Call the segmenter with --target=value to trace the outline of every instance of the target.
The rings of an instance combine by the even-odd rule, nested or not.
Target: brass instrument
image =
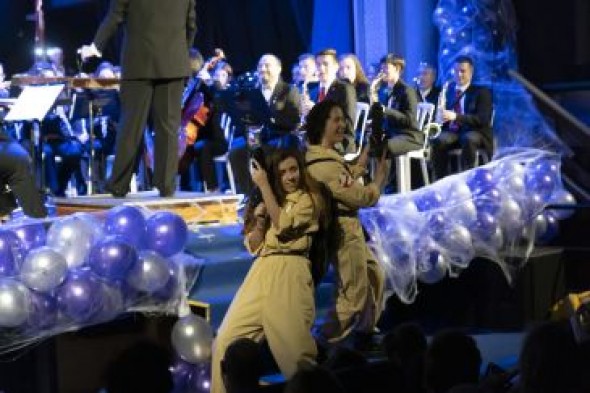
[[[434,139],[438,137],[442,131],[442,126],[444,122],[443,117],[443,113],[446,108],[446,96],[448,88],[449,83],[447,80],[443,85],[439,94],[437,102],[436,112],[433,119],[428,123],[424,127],[429,139]]]
[[[371,105],[379,101],[378,98],[378,86],[382,81],[385,76],[384,72],[379,72],[379,73],[372,81],[369,88],[369,95],[370,105]]]
[[[448,88],[449,83],[448,81],[443,84],[443,85],[439,94],[437,105],[435,118],[435,122],[440,125],[442,125],[444,121],[443,120],[443,112],[446,108],[446,96]]]

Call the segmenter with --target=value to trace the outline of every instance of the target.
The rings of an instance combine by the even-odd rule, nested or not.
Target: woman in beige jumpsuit
[[[324,101],[314,106],[306,120],[307,136],[309,145],[306,155],[307,168],[311,176],[328,187],[337,208],[338,247],[335,265],[337,284],[334,306],[320,330],[318,339],[325,344],[335,343],[344,339],[352,332],[368,335],[372,334],[382,310],[385,275],[382,269],[367,246],[358,216],[358,209],[374,205],[379,199],[381,190],[386,178],[385,159],[380,160],[372,183],[364,185],[358,179],[364,174],[368,155],[368,148],[363,153],[355,165],[347,164],[334,147],[344,138],[345,123],[342,109],[336,102]]]
[[[306,173],[303,158],[299,152],[279,150],[272,154],[269,174],[254,160],[251,171],[252,179],[261,192],[263,202],[249,210],[254,213],[245,217],[245,244],[249,251],[257,257],[235,297],[220,327],[215,341],[212,363],[212,393],[225,392],[220,367],[220,362],[228,345],[238,338],[246,337],[259,342],[265,336],[272,353],[284,376],[289,379],[295,372],[299,363],[315,363],[317,348],[311,332],[311,327],[315,317],[314,290],[308,256],[313,234],[317,232],[322,208],[322,201]]]

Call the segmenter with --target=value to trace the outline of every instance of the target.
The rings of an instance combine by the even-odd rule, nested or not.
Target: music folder
[[[240,89],[231,88],[220,92],[222,104],[232,119],[241,123],[245,126],[261,126],[269,123],[271,115],[270,109],[260,90],[256,88]]]
[[[42,121],[55,103],[65,86],[64,84],[54,84],[50,85],[35,85],[25,86],[12,107],[4,119],[4,121]]]

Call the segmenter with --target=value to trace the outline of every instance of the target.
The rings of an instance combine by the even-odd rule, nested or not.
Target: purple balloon
[[[87,270],[75,270],[70,272],[68,276],[57,292],[58,306],[61,312],[74,321],[80,323],[87,322],[101,309],[103,301],[100,284],[94,276]]]
[[[103,239],[93,246],[89,255],[89,265],[92,271],[101,277],[111,280],[121,280],[125,278],[128,272],[136,262],[138,258],[137,252],[134,247],[123,238],[116,236],[110,236]]]
[[[472,224],[471,229],[474,236],[484,241],[488,241],[496,232],[498,225],[496,218],[491,214],[487,212],[478,212],[476,221]]]
[[[25,253],[32,249],[45,245],[46,241],[46,230],[43,224],[38,222],[31,221],[24,224],[20,227],[13,230],[22,242],[24,247]]]
[[[186,391],[189,386],[189,382],[191,379],[192,372],[196,372],[198,366],[185,361],[180,358],[178,358],[170,369],[173,378],[174,388],[174,392],[182,392]]]
[[[557,183],[557,178],[550,173],[544,172],[528,172],[525,178],[525,184],[527,192],[531,192],[538,193],[542,198],[544,202],[549,200],[556,187]]]
[[[147,232],[146,221],[141,211],[137,207],[122,205],[114,208],[108,211],[105,222],[105,231],[107,235],[118,235],[124,238],[139,250],[145,247],[146,243],[146,234]]]
[[[447,219],[442,212],[436,212],[431,214],[428,218],[428,222],[427,226],[431,235],[435,240],[440,239],[443,235],[444,230],[446,225]]]
[[[16,275],[18,267],[22,262],[24,254],[23,244],[17,235],[10,231],[0,230],[0,277],[10,277]]]
[[[537,242],[541,244],[545,244],[549,242],[555,238],[559,232],[559,224],[557,216],[551,211],[546,211],[542,213],[545,219],[546,227],[545,231],[542,233],[537,233],[536,238]]]
[[[501,207],[502,200],[500,191],[496,187],[490,186],[485,192],[478,195],[474,197],[474,203],[478,212],[486,212],[494,215],[498,213]]]
[[[57,302],[55,298],[49,295],[34,291],[30,291],[31,307],[31,312],[28,318],[27,325],[34,330],[48,329],[56,325],[58,312]]]
[[[191,393],[210,393],[211,377],[211,368],[210,364],[206,363],[204,364],[199,364],[192,372],[189,377],[188,386]]]
[[[479,193],[486,192],[490,188],[494,186],[494,182],[493,171],[489,169],[485,168],[475,168],[470,173],[466,182],[468,186],[474,195]]]
[[[186,224],[183,219],[179,216],[170,212],[163,211],[155,214],[147,219],[147,240],[148,248],[157,252],[163,256],[168,257],[182,251],[186,243],[188,236],[188,229]]]
[[[414,201],[419,212],[422,212],[430,210],[436,209],[442,206],[443,199],[442,195],[438,192],[434,190],[428,190],[419,194],[414,197]]]

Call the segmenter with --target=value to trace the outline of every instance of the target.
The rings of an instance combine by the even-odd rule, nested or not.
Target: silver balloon
[[[208,322],[204,319],[191,313],[190,315],[180,318],[175,324],[172,330],[171,337],[172,344],[177,353],[184,361],[195,364],[207,362],[210,360],[212,351],[213,332]]]
[[[95,242],[105,237],[104,228],[104,218],[102,221],[101,218],[94,214],[82,212],[79,212],[72,215],[84,221],[87,225],[91,227],[94,233],[94,240]]]
[[[128,275],[127,280],[131,287],[137,290],[149,293],[152,293],[164,288],[170,278],[170,266],[168,261],[157,252],[150,250],[145,250],[140,252],[138,262],[133,266]]]
[[[464,268],[470,263],[474,256],[474,251],[471,234],[468,229],[461,225],[457,224],[451,224],[447,230],[444,237],[439,241],[442,251],[448,256],[449,260],[448,259],[449,264]]]
[[[502,198],[498,219],[499,224],[503,231],[507,239],[513,239],[520,235],[524,226],[524,223],[520,206],[515,200],[508,195],[504,194]]]
[[[64,257],[59,253],[47,246],[43,246],[29,252],[22,265],[20,271],[20,275],[21,281],[29,288],[41,292],[49,292],[61,284],[64,280],[67,274],[68,266]]]
[[[549,202],[550,204],[569,205],[575,205],[576,201],[574,197],[571,193],[564,189],[560,189],[553,193]],[[569,218],[572,214],[573,216],[575,209],[562,208],[558,209],[549,209],[559,220]]]
[[[0,279],[0,327],[16,327],[20,326],[26,322],[30,312],[31,308],[30,292],[23,284],[13,279],[6,278],[4,279]]]
[[[471,191],[468,185],[463,181],[458,179],[451,184],[448,191],[446,195],[446,206],[453,206],[464,202],[471,201],[472,197]]]
[[[74,216],[69,216],[54,222],[50,228],[47,235],[47,245],[62,254],[65,258],[67,263],[70,268],[77,267],[85,264],[91,248],[97,239],[95,237],[96,230],[87,220]]]
[[[445,278],[448,268],[448,263],[445,255],[439,252],[435,251],[430,254],[430,269],[418,272],[418,280],[424,283],[431,284],[438,282]]]
[[[448,212],[449,210],[448,216],[453,220],[463,225],[468,226],[476,221],[477,217],[477,209],[474,202],[471,200],[466,200],[456,205],[449,207]]]

